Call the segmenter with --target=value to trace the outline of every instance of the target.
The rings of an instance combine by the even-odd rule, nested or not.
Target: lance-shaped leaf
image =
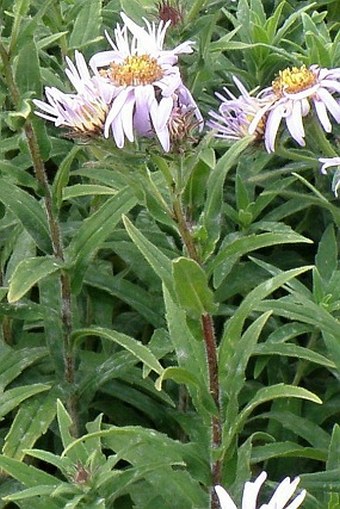
[[[0,409],[0,419],[8,413],[20,405],[20,403],[26,399],[39,393],[50,389],[49,385],[38,383],[34,384],[16,387],[5,391],[1,396]]]
[[[76,330],[72,335],[73,341],[78,341],[83,337],[96,335],[105,338],[118,344],[133,354],[142,362],[147,366],[158,374],[162,374],[163,368],[149,348],[138,341],[131,337],[113,330],[97,327],[91,327],[89,328]]]
[[[173,282],[171,268],[171,260],[157,247],[144,236],[131,222],[127,217],[123,217],[123,221],[126,229],[132,241],[143,255],[155,272],[160,278],[168,290],[173,295],[174,293]]]
[[[61,268],[61,263],[55,258],[51,256],[47,256],[45,257],[34,257],[24,260],[19,263],[9,281],[8,301],[12,303],[16,302],[28,292],[32,287],[36,283],[47,276],[56,272]]]
[[[75,292],[80,291],[84,275],[90,261],[106,239],[112,232],[121,218],[123,213],[127,213],[130,209],[136,205],[137,201],[131,190],[125,187],[114,196],[110,198],[97,210],[83,222],[79,230],[71,242],[67,250],[67,253],[71,263],[75,263],[75,267],[73,273],[72,287]]]
[[[234,143],[231,147],[219,160],[215,167],[211,172],[210,176],[207,183],[207,198],[202,218],[203,218],[203,224],[209,235],[210,246],[207,250],[207,255],[212,251],[220,235],[220,216],[222,208],[223,198],[223,190],[224,182],[228,172],[237,161],[241,154],[252,141],[252,137],[246,137],[241,140]]]
[[[16,459],[10,458],[0,454],[0,468],[15,479],[16,479],[21,483],[28,487],[34,487],[40,485],[49,485],[51,490],[58,485],[60,481],[55,477],[31,465],[27,465],[27,464]]]
[[[172,262],[174,280],[176,293],[179,304],[190,314],[194,317],[198,317],[204,314],[213,312],[216,309],[213,301],[213,293],[209,287],[206,275],[204,271],[197,262],[191,259],[183,257],[180,257]]]
[[[254,411],[256,407],[263,403],[279,398],[298,398],[307,400],[319,404],[323,403],[322,402],[319,397],[310,391],[300,387],[281,383],[267,387],[264,387],[258,390],[256,394],[241,411],[233,423],[226,421],[223,430],[223,437],[222,441],[223,449],[226,451],[237,434],[241,432],[250,414]]]
[[[40,203],[35,199],[30,194],[9,182],[3,179],[2,180],[0,190],[0,201],[12,212],[34,240],[39,249],[47,253],[51,251],[51,245],[48,225],[44,211]]]
[[[21,460],[25,457],[24,449],[32,447],[37,440],[45,433],[55,416],[56,412],[56,396],[52,389],[47,395],[43,394],[28,400],[22,403],[6,436],[3,448],[3,452],[6,456]]]
[[[235,262],[237,258],[245,254],[258,249],[278,244],[295,243],[301,242],[306,243],[312,243],[312,241],[292,231],[288,232],[268,232],[256,235],[250,235],[235,239],[226,245],[222,245],[220,250],[208,267],[208,273],[209,275],[214,272],[214,286],[218,287],[224,279],[226,271],[223,265],[227,263],[227,268],[229,268],[230,259],[233,257],[233,262]]]

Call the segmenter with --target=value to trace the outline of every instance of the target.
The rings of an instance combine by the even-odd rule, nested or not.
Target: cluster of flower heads
[[[87,136],[104,134],[107,139],[111,134],[118,148],[123,148],[125,140],[134,141],[135,136],[157,137],[164,151],[170,151],[171,142],[194,126],[203,127],[202,116],[190,92],[183,83],[177,63],[179,54],[192,52],[192,42],[188,41],[170,50],[163,50],[165,34],[171,21],[166,22],[161,21],[157,27],[145,20],[146,28],[139,26],[122,12],[123,27],[118,24],[114,32],[114,41],[105,33],[112,49],[92,55],[88,66],[81,52],[75,52],[75,65],[68,57],[66,73],[76,91],[75,93],[65,93],[54,87],[45,87],[45,94],[47,101],[33,100],[38,109],[35,114],[54,122],[56,126],[67,127],[72,133]]]
[[[323,129],[328,133],[332,131],[332,125],[329,115],[338,123],[340,123],[340,103],[333,97],[333,93],[340,93],[340,68],[332,69],[325,69],[313,64],[308,68],[304,66],[288,68],[280,72],[270,87],[263,89],[255,96],[251,95],[236,77],[233,78],[241,94],[236,98],[228,89],[224,89],[228,97],[216,94],[221,101],[218,112],[210,112],[211,119],[207,125],[216,130],[217,136],[229,139],[238,139],[243,137],[247,134],[253,135],[257,139],[264,139],[265,146],[268,152],[274,152],[276,139],[280,123],[284,120],[287,128],[293,139],[301,146],[305,145],[305,134],[303,119],[313,109]]]
[[[157,138],[162,148],[166,152],[183,139],[191,141],[193,128],[203,129],[203,118],[195,101],[182,79],[178,65],[178,54],[192,52],[193,41],[187,41],[170,50],[163,49],[166,32],[170,23],[176,24],[182,15],[179,9],[175,18],[170,3],[164,0],[159,5],[161,20],[158,26],[145,20],[145,27],[139,26],[122,12],[123,26],[118,24],[114,32],[114,40],[106,33],[111,50],[100,52],[92,56],[88,65],[80,52],[75,52],[75,65],[68,57],[66,73],[74,88],[76,93],[65,93],[54,87],[45,87],[46,102],[35,99],[36,114],[59,126],[68,128],[71,135],[113,137],[118,148],[123,148],[126,139],[131,142],[138,136]],[[216,93],[221,102],[217,112],[210,110],[207,125],[217,137],[236,140],[251,134],[255,140],[263,140],[267,151],[273,153],[280,124],[284,121],[291,136],[300,146],[305,146],[305,132],[303,120],[312,110],[326,133],[332,130],[332,120],[340,124],[340,104],[336,96],[340,91],[340,68],[326,69],[313,64],[308,68],[304,66],[283,69],[269,87],[259,91],[256,95],[249,93],[237,77],[232,77],[241,95],[236,96],[228,89],[224,88],[225,95]],[[339,158],[321,158],[322,170],[332,166],[339,166]],[[340,178],[334,185],[338,190]]]
[[[328,69],[313,65],[308,68],[304,66],[298,67],[286,68],[279,73],[270,86],[260,91],[255,95],[250,94],[238,78],[232,77],[240,93],[238,98],[225,87],[225,95],[216,93],[221,102],[217,112],[210,111],[210,120],[206,123],[215,133],[217,137],[233,140],[240,139],[247,135],[252,135],[254,140],[264,140],[266,150],[270,153],[275,151],[275,144],[280,125],[284,121],[287,129],[293,139],[301,146],[305,146],[305,132],[303,120],[309,113],[313,113],[326,133],[330,133],[332,129],[332,120],[340,124],[340,68]],[[321,172],[326,174],[326,169],[334,166],[339,167],[333,179],[332,187],[337,197],[340,184],[340,157],[318,159],[322,165]]]
[[[300,507],[306,495],[306,491],[302,490],[299,494],[292,499],[300,480],[297,476],[292,482],[288,476],[279,484],[268,503],[261,505],[258,509],[296,509]],[[241,509],[256,509],[259,491],[267,476],[266,472],[262,472],[254,482],[246,482],[244,488],[241,505]],[[219,500],[221,509],[237,509],[237,507],[225,489],[220,486],[216,486],[215,490]]]

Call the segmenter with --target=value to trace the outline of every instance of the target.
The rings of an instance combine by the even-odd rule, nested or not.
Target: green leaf
[[[278,288],[299,275],[311,269],[313,266],[306,266],[280,273],[272,278],[263,282],[255,288],[247,295],[228,322],[220,344],[219,356],[221,365],[228,365],[228,360],[233,353],[245,321],[248,315],[254,308],[258,308],[261,301]]]
[[[55,202],[58,209],[61,207],[63,199],[63,194],[65,186],[67,186],[69,179],[70,168],[76,156],[81,149],[78,145],[75,145],[67,154],[60,164],[56,175],[53,182],[52,191],[53,198]]]
[[[71,417],[61,401],[58,398],[57,403],[57,418],[60,436],[64,448],[64,452],[62,453],[61,458],[62,459],[66,456],[65,463],[66,467],[70,459],[75,465],[79,462],[85,465],[88,459],[88,453],[84,444],[80,441],[76,441],[74,437],[72,436],[71,431],[73,424],[72,418]],[[65,451],[68,447],[73,445],[75,441],[76,444],[68,455],[65,455]],[[49,455],[49,460],[53,461],[53,456]],[[59,462],[56,458],[54,461]]]
[[[0,200],[15,216],[31,236],[40,250],[46,253],[51,252],[51,246],[49,230],[44,210],[40,203],[28,193],[18,187],[3,179],[2,178],[0,189]]]
[[[109,294],[117,297],[124,302],[125,302],[143,316],[147,322],[158,328],[164,326],[164,319],[163,315],[164,307],[159,301],[157,297],[152,295],[140,286],[125,279],[119,273],[117,276],[108,278],[108,274],[101,271],[96,267],[92,266],[87,271],[85,277],[85,284],[103,291]]]
[[[21,261],[16,268],[10,279],[9,283],[8,300],[10,303],[14,303],[23,297],[37,282],[51,274],[57,272],[61,267],[61,263],[55,258],[51,256],[47,256],[45,257],[34,257]]]
[[[199,157],[208,167],[213,169],[216,165],[216,160],[215,151],[210,147],[208,147],[203,150],[200,153]]]
[[[233,424],[227,421],[224,427],[223,440],[222,447],[228,450],[230,444],[236,435],[241,432],[250,414],[254,411],[256,407],[268,401],[279,398],[295,398],[304,399],[318,404],[322,404],[322,402],[318,396],[308,390],[300,387],[280,383],[268,387],[264,387],[258,390],[256,394],[246,405],[238,415]]]
[[[0,458],[0,468],[15,479],[16,479],[21,483],[28,487],[35,487],[41,485],[49,485],[51,490],[61,482],[57,478],[31,465],[27,465],[27,464],[18,460],[1,455]]]
[[[75,21],[74,26],[69,41],[69,49],[80,49],[98,40],[101,35],[101,0],[88,0],[83,2]]]
[[[24,94],[30,91],[34,91],[38,96],[42,96],[42,89],[40,73],[40,68],[37,49],[36,46],[35,41],[32,39],[24,45],[19,52],[16,70],[16,83],[21,93]]]
[[[157,379],[155,383],[155,386],[158,391],[162,391],[162,385],[164,380],[171,379],[175,381],[179,384],[189,385],[192,384],[199,387],[199,382],[195,375],[191,373],[187,370],[183,368],[175,367],[167,367]]]
[[[70,484],[60,482],[54,486],[41,484],[27,489],[16,492],[3,498],[7,501],[15,501],[26,500],[34,497],[41,497],[50,508],[50,503],[51,499],[55,498],[55,489],[60,497],[65,491],[68,495],[71,490]],[[64,505],[64,509],[69,508],[69,504]],[[53,507],[61,508],[60,503]],[[83,495],[80,495],[80,498],[83,498]],[[73,491],[76,491],[75,487]]]
[[[192,383],[189,387],[189,391],[193,399],[193,403],[200,412],[204,409],[211,409],[211,405],[206,403],[209,399],[208,380],[208,376],[206,366],[204,342],[194,337],[188,326],[185,311],[179,305],[175,303],[170,294],[164,286],[163,288],[166,311],[166,316],[170,338],[176,352],[178,365],[197,378],[199,386],[199,391]]]
[[[336,423],[333,428],[330,444],[329,443],[328,457],[326,465],[326,470],[330,470],[340,468],[340,426]]]
[[[14,409],[19,406],[21,402],[30,397],[41,392],[49,390],[50,386],[43,384],[38,383],[29,385],[17,387],[7,390],[1,395],[0,410],[0,419],[6,415],[6,414]]]
[[[209,234],[210,246],[208,249],[208,254],[212,251],[220,235],[220,216],[222,208],[223,198],[223,190],[224,182],[228,172],[237,161],[240,155],[248,146],[252,142],[252,137],[247,137],[234,143],[219,160],[210,174],[207,185],[207,197],[203,215],[203,224]]]
[[[268,232],[255,235],[254,234],[235,239],[231,241],[226,245],[223,244],[220,250],[216,256],[208,266],[208,275],[211,275],[214,271],[214,284],[215,288],[219,287],[225,276],[225,270],[224,265],[232,257],[240,257],[249,252],[269,246],[290,243],[312,243],[312,241],[292,231],[282,233]]]
[[[24,458],[25,454],[24,449],[31,448],[38,439],[47,431],[49,426],[54,418],[56,413],[56,396],[51,390],[47,395],[42,395],[32,398],[21,405],[6,436],[3,448],[3,454],[7,456],[20,460]]]
[[[95,195],[114,195],[118,193],[112,188],[105,186],[93,184],[75,184],[77,185],[70,186],[63,189],[63,195],[62,193],[63,200],[66,200],[82,196]]]
[[[123,217],[123,221],[126,229],[131,239],[142,254],[170,292],[174,295],[174,291],[171,266],[171,260],[165,255],[140,232],[131,222],[127,217]]]
[[[147,347],[140,342],[126,335],[113,330],[111,330],[99,327],[90,327],[85,329],[79,329],[73,332],[72,336],[72,340],[76,342],[85,337],[96,335],[105,338],[118,344],[127,350],[135,356],[147,366],[158,374],[163,373],[163,368],[154,355]]]
[[[184,257],[180,257],[173,261],[172,264],[176,295],[181,306],[190,314],[197,318],[204,314],[213,312],[216,307],[213,301],[213,294],[208,285],[207,278],[203,270],[196,261]]]
[[[17,350],[15,350],[7,346],[1,345],[0,350],[1,361],[0,366],[0,391],[2,392],[8,384],[9,384],[23,372],[26,368],[47,355],[47,351],[44,347],[30,348],[24,348]]]
[[[66,251],[70,262],[75,264],[72,276],[73,276],[72,285],[74,292],[80,291],[84,275],[90,261],[106,239],[112,232],[121,218],[122,214],[126,213],[136,205],[137,201],[130,189],[124,188],[114,196],[110,198],[97,210],[89,217],[84,220],[79,230],[73,238]]]
[[[332,275],[337,268],[338,256],[337,242],[336,239],[333,225],[331,223],[326,229],[323,234],[318,246],[318,251],[316,257],[316,266],[320,275],[324,280],[329,281]]]
[[[325,366],[333,370],[335,367],[334,363],[324,356],[307,348],[301,347],[292,343],[273,344],[267,341],[266,343],[262,343],[257,345],[254,350],[253,355],[270,355],[289,356],[294,357],[300,359],[304,359],[322,366]]]
[[[37,43],[37,49],[40,51],[53,45],[57,41],[61,38],[68,34],[68,31],[64,31],[62,32],[54,33],[54,34],[41,38]]]

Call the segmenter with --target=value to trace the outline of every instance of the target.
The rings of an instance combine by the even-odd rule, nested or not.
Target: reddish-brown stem
[[[218,373],[217,351],[215,334],[213,320],[211,315],[207,313],[201,316],[201,321],[207,361],[209,381],[209,390],[217,409],[216,415],[212,416],[211,422],[212,434],[211,440],[213,452],[221,446],[221,440],[222,436],[220,414],[220,399]],[[190,258],[200,263],[199,257],[191,232],[184,215],[180,199],[176,196],[173,206],[174,215],[182,241]],[[211,466],[212,480],[213,486],[221,482],[221,460],[213,460]],[[214,491],[211,500],[211,509],[218,509],[219,505]]]

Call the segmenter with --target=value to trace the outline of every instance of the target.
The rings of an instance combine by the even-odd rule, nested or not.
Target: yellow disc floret
[[[272,88],[276,95],[281,96],[285,93],[294,94],[310,88],[317,83],[317,79],[314,73],[304,65],[300,67],[287,68],[279,72],[279,76],[272,82]]]
[[[100,73],[109,78],[115,85],[122,86],[134,86],[150,84],[162,78],[163,74],[163,71],[156,59],[146,54],[141,55],[135,55],[129,56],[124,60],[122,64],[111,63],[109,69]]]

